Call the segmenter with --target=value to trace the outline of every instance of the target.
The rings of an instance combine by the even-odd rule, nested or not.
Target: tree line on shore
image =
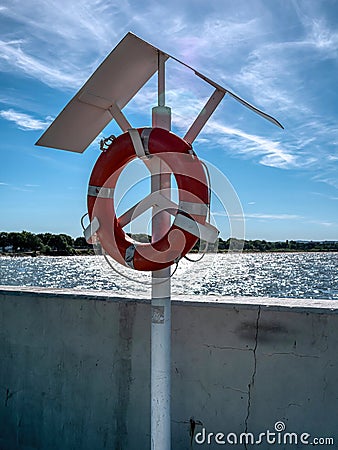
[[[18,253],[29,253],[47,255],[73,255],[86,253],[93,254],[92,245],[88,244],[87,243],[84,237],[74,238],[66,234],[62,234],[42,233],[36,234],[26,231],[20,232],[0,232],[0,251],[3,253],[17,254]]]
[[[36,255],[40,254],[45,255],[74,255],[93,254],[94,252],[91,244],[87,243],[84,237],[80,237],[74,238],[66,234],[62,234],[42,233],[36,234],[26,231],[20,232],[0,232],[0,253],[5,254],[31,254]],[[306,252],[313,251],[338,252],[338,241],[299,241],[291,240],[271,242],[264,240],[248,240],[230,239],[224,240],[220,238],[216,247],[218,252],[227,252],[231,243],[231,249],[236,250],[243,250],[245,252]],[[141,242],[149,242],[150,238],[145,234],[132,235],[137,240]],[[199,247],[198,242],[192,251],[197,251]]]

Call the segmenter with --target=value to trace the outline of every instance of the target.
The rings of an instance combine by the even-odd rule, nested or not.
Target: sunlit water
[[[172,294],[207,295],[228,295],[309,298],[338,299],[338,253],[267,253],[265,254],[228,254],[206,255],[200,263],[193,263],[183,260],[172,278]],[[139,283],[116,273],[109,267],[102,256],[80,256],[76,257],[0,257],[0,285],[29,286],[101,290],[114,291],[122,296],[150,295],[150,275],[129,270],[125,272],[128,277],[137,277]],[[119,271],[121,266],[115,265]]]

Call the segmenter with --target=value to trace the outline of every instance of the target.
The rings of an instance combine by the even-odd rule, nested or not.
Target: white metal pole
[[[151,305],[152,313],[151,336],[151,450],[171,450],[171,410],[170,406],[171,384],[171,313],[170,280],[171,267],[152,272],[152,301]],[[153,108],[152,115],[152,126],[171,130],[171,109],[165,106],[165,60],[163,54],[159,52],[158,77],[158,106]],[[151,188],[152,192],[163,190],[163,195],[170,195],[170,177],[164,165],[160,160],[154,158],[153,165],[153,173],[151,179]],[[170,226],[170,216],[165,212],[160,212],[152,217],[152,238],[154,242],[163,236]]]

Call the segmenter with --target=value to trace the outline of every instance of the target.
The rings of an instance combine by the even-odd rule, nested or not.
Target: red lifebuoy
[[[106,151],[100,155],[94,167],[90,177],[87,201],[89,217],[91,221],[96,217],[99,223],[97,235],[104,250],[119,263],[143,271],[155,271],[169,266],[189,252],[198,240],[195,235],[181,228],[174,222],[166,234],[157,242],[146,244],[133,241],[123,230],[115,211],[114,204],[114,190],[119,176],[126,165],[136,157],[135,150],[130,134],[127,132],[115,138]],[[179,195],[179,205],[193,205],[190,211],[179,210],[177,214],[189,217],[202,225],[206,224],[207,210],[209,203],[209,189],[203,165],[192,151],[191,145],[176,135],[164,129],[158,128],[146,129],[141,127],[138,131],[140,138],[147,129],[147,139],[146,146],[150,158],[155,155],[161,158],[174,175],[177,183]]]

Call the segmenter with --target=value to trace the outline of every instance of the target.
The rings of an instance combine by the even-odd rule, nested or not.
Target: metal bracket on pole
[[[126,118],[119,107],[114,102],[108,109],[110,113],[113,117],[118,125],[124,133],[125,132],[129,130],[127,129],[132,129],[131,125]]]
[[[132,141],[133,146],[136,154],[138,158],[142,159],[143,158],[148,158],[149,156],[149,152],[145,147],[141,137],[137,129],[128,129],[128,132]]]
[[[79,101],[86,104],[96,107],[100,109],[109,111],[111,115],[115,120],[122,131],[126,131],[132,127],[120,109],[115,102],[103,97],[93,94],[88,91],[84,91],[79,97]]]
[[[191,144],[196,138],[208,120],[215,110],[216,108],[223,98],[225,94],[225,90],[219,90],[217,87],[207,102],[202,110],[188,130],[184,137],[184,140]]]

